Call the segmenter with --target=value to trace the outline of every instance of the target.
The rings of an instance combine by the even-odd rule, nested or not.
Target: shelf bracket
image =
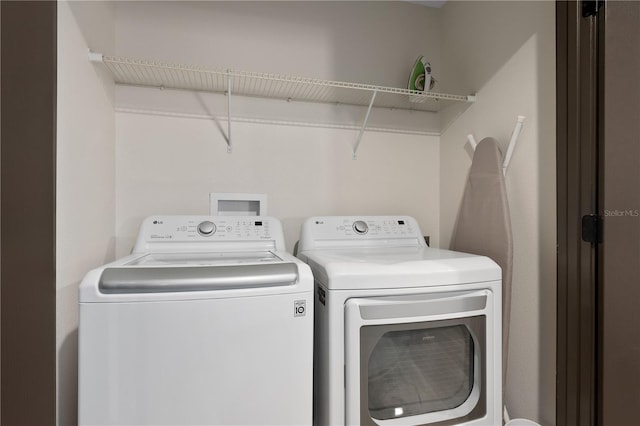
[[[356,160],[357,158],[357,151],[359,147],[362,137],[368,121],[370,113],[374,103],[377,94],[377,90],[374,90],[367,110],[365,117],[358,135],[356,143],[354,147],[353,154],[353,159]]]
[[[230,70],[227,70],[226,75],[227,73],[227,119],[228,123],[227,140],[227,153],[232,153],[231,125],[231,77]]]

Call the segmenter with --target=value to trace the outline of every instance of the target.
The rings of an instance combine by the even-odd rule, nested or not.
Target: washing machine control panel
[[[247,216],[152,216],[143,221],[133,252],[149,250],[151,246],[168,251],[175,249],[188,250],[188,247],[178,247],[175,243],[197,243],[192,247],[196,250],[204,250],[209,248],[217,250],[249,250],[254,246],[256,250],[263,249],[269,249],[284,250],[284,238],[280,222],[276,219],[271,217]],[[234,242],[234,246],[227,244]]]
[[[240,240],[270,239],[270,220],[250,218],[226,218],[222,217],[202,218],[191,218],[159,217],[147,224],[147,239],[152,240],[178,240],[176,241],[210,239],[223,240],[229,239]]]

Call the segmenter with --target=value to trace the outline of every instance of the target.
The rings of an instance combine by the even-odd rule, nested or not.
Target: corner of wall
[[[114,176],[115,142],[115,118],[113,109],[114,83],[87,59],[88,48],[112,51],[114,41],[113,2],[75,2],[59,1],[58,5],[57,46],[57,112],[56,241],[56,277],[57,299],[56,303],[57,355],[57,413],[59,425],[77,425],[77,367],[78,285],[86,272],[112,259],[114,254],[113,239],[115,227],[115,180]]]
[[[506,398],[511,417],[522,417],[549,424],[554,423],[555,403],[555,322],[547,319],[555,314],[546,306],[554,306],[555,243],[552,235],[555,231],[555,179],[551,176],[555,159],[555,120],[554,97],[555,31],[554,4],[549,2],[448,2],[443,8],[443,32],[442,41],[443,63],[447,65],[446,83],[477,93],[477,101],[459,115],[443,133],[441,140],[441,236],[443,247],[451,240],[471,159],[465,149],[466,135],[472,133],[478,141],[487,136],[498,138],[505,153],[518,114],[527,117],[507,175],[507,185],[514,238],[514,259],[511,326]]]

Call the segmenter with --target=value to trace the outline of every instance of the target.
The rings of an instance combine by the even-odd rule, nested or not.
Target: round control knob
[[[366,234],[368,231],[368,225],[363,221],[357,221],[353,223],[353,230],[358,234]]]
[[[216,226],[213,222],[209,221],[203,221],[197,226],[197,230],[200,235],[205,236],[210,236],[216,233]]]

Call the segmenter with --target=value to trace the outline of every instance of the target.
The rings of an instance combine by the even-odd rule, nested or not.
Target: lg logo
[[[294,301],[294,317],[305,316],[306,314],[306,300],[298,300]]]

